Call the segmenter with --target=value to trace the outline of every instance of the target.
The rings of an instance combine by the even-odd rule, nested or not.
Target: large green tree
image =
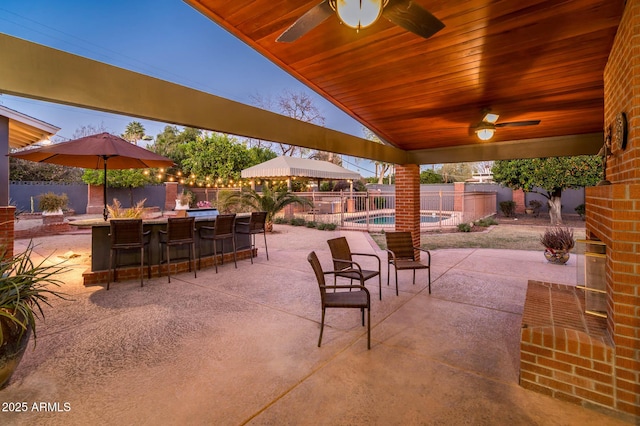
[[[203,132],[198,129],[188,127],[180,130],[175,126],[165,126],[163,132],[157,135],[154,144],[148,148],[156,153],[172,159],[176,165],[175,170],[182,170],[182,164],[186,157],[185,148],[186,144],[195,141],[202,136]]]
[[[495,181],[513,189],[522,189],[528,192],[536,192],[547,198],[551,225],[562,224],[561,207],[561,197],[563,189],[591,186],[595,185],[603,178],[602,159],[597,156],[576,156],[574,157],[555,157],[531,159],[507,160],[496,161],[492,169]]]
[[[129,188],[129,201],[131,206],[134,206],[133,193],[133,188],[140,187],[153,182],[153,178],[151,175],[147,175],[142,169],[124,169],[120,170],[107,170],[107,187],[112,188]],[[104,181],[104,170],[86,169],[81,179],[86,183],[92,185],[103,185]]]
[[[225,134],[219,133],[213,133],[208,136],[203,138],[198,138],[194,141],[189,142],[184,146],[185,154],[185,158],[182,164],[184,172],[190,175],[195,175],[197,180],[202,179],[207,176],[211,178],[234,179],[240,179],[241,170],[251,166],[251,157],[248,150],[244,145],[239,143],[234,139]]]
[[[127,140],[133,144],[137,145],[139,140],[151,140],[151,137],[146,135],[144,126],[139,122],[133,121],[126,125],[125,131],[122,135],[123,138]]]

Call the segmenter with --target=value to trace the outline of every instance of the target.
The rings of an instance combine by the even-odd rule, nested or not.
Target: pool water
[[[369,217],[369,223],[377,225],[390,225],[395,224],[395,214],[386,214],[384,215],[373,215]],[[434,223],[449,219],[450,219],[450,216],[442,215],[421,215],[421,223]],[[358,224],[366,224],[367,222],[366,217],[350,220],[350,222]]]

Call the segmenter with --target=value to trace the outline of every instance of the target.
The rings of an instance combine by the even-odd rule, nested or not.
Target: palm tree
[[[145,138],[145,131],[144,127],[141,123],[136,121],[133,121],[126,125],[125,131],[122,137],[127,140],[133,144],[137,145],[137,141]]]
[[[235,192],[226,197],[222,204],[225,208],[238,203],[249,207],[255,211],[266,211],[267,213],[265,228],[267,232],[272,232],[273,228],[273,216],[291,204],[298,204],[312,207],[313,203],[308,199],[297,196],[293,193],[285,189],[280,191],[273,191],[265,186],[260,193],[251,189],[244,189],[240,192]]]

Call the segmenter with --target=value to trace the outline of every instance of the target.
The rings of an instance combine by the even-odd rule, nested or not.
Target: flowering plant
[[[208,201],[198,201],[197,203],[197,207],[200,208],[209,208],[211,207],[211,203]]]

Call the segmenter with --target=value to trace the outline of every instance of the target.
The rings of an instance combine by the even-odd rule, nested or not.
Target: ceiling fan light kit
[[[343,24],[357,30],[370,26],[376,22],[381,16],[398,26],[425,39],[429,38],[444,28],[445,26],[440,20],[411,0],[324,0],[306,12],[277,37],[276,42],[289,43],[297,40],[335,14]]]
[[[476,134],[479,140],[485,141],[490,140],[493,136],[495,132],[495,128],[487,126],[481,126],[483,127],[478,127],[476,130]]]
[[[330,0],[329,4],[336,12],[341,22],[350,27],[358,30],[369,26],[376,22],[381,15],[383,7],[387,4],[388,0]]]

